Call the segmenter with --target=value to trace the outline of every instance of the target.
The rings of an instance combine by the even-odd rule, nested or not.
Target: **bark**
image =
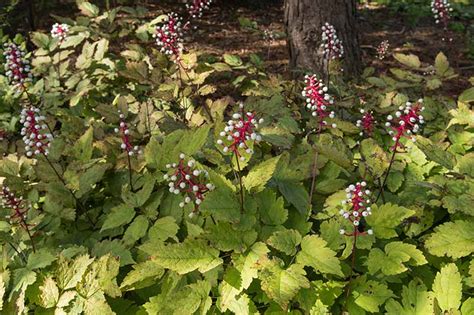
[[[323,51],[320,46],[321,44],[321,26],[327,22],[333,25],[337,32],[338,37],[342,40],[344,47],[344,70],[346,74],[356,75],[360,72],[361,66],[360,51],[356,21],[356,0],[285,0],[285,24],[288,37],[288,46],[290,57],[290,68],[297,73],[303,71],[310,71],[318,73],[325,73],[326,68],[323,58]]]

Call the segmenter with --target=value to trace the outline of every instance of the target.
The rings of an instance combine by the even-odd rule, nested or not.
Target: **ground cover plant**
[[[195,48],[197,26],[215,5],[214,1],[196,0],[153,17],[145,6],[117,6],[107,10],[87,1],[77,1],[78,16],[56,17],[49,29],[16,36],[2,35],[0,89],[0,242],[3,248],[0,275],[1,314],[429,314],[474,314],[474,207],[474,78],[462,78],[442,49],[432,58],[398,50],[389,40],[374,44],[371,58],[377,62],[365,68],[360,78],[348,78],[341,69],[346,48],[330,20],[318,33],[327,71],[290,78],[267,70],[265,60],[272,52],[265,50],[263,55],[209,54]],[[450,27],[451,19],[460,15],[462,4],[447,5],[447,1],[420,4],[438,30],[442,48],[459,39]],[[250,20],[241,19],[235,23],[269,43],[278,40]],[[465,85],[452,95],[460,79]]]

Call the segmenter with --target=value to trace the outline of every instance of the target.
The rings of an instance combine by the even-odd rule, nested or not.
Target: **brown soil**
[[[284,33],[283,14],[283,0],[258,0],[262,2],[246,1],[254,5],[242,5],[239,1],[215,0],[210,9],[206,11],[201,19],[195,23],[197,29],[193,31],[192,37],[186,45],[188,49],[194,49],[202,52],[219,56],[225,53],[238,55],[244,58],[253,53],[263,57],[268,73],[278,73],[288,77],[288,53],[284,36],[271,41],[264,39],[263,31],[267,30],[277,33]],[[433,64],[435,57],[439,51],[443,51],[447,56],[458,74],[459,78],[452,80],[444,90],[453,96],[458,94],[470,85],[468,79],[474,75],[473,61],[467,58],[466,40],[463,34],[457,33],[445,34],[440,26],[436,25],[431,17],[422,18],[416,27],[408,27],[403,16],[395,14],[383,6],[369,5],[360,5],[359,10],[360,39],[363,53],[363,61],[366,66],[372,66],[381,72],[387,71],[389,67],[394,66],[396,62],[390,57],[380,62],[376,57],[375,47],[384,40],[388,40],[392,52],[412,53],[418,55],[423,63]],[[184,6],[183,1],[150,1],[139,1],[150,10],[150,16],[154,16],[171,11],[184,13]],[[257,23],[257,30],[242,28],[239,22],[239,18],[246,18]],[[453,42],[442,41],[443,37],[453,37]],[[64,16],[72,13],[66,14],[57,13]]]

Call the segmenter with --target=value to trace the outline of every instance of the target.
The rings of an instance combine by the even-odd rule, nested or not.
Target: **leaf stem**
[[[398,143],[399,143],[398,140],[397,140],[394,146],[394,150],[388,167],[383,182],[380,187],[380,190],[375,201],[375,204],[383,194],[385,184],[386,184],[391,169],[394,162],[396,153],[397,153]],[[381,198],[384,200],[384,197]]]
[[[241,213],[245,212],[244,211],[244,192],[242,180],[241,173],[241,169],[239,159],[237,155],[237,154],[234,153],[235,158],[238,171],[238,177],[240,189],[240,195]]]
[[[94,226],[95,226],[95,224],[84,207],[83,208],[82,204],[71,189],[68,188],[66,183],[64,179],[59,173],[54,166],[47,156],[47,155],[43,153],[43,155],[50,166],[51,167],[58,178],[64,186],[69,192],[75,201],[77,206],[83,211],[88,221]]]
[[[312,201],[314,193],[316,181],[317,164],[318,160],[318,155],[319,155],[317,150],[315,147],[315,151],[311,173],[312,178],[311,183],[310,194],[309,196],[308,207],[311,213],[312,207]],[[318,130],[317,132],[317,136],[316,143],[317,143],[322,130],[322,126],[320,125]]]

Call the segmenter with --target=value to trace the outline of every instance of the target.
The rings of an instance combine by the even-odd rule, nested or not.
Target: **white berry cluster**
[[[399,140],[403,137],[410,138],[414,143],[416,140],[415,135],[420,131],[420,125],[424,124],[424,118],[420,113],[425,109],[422,105],[424,99],[419,99],[417,103],[413,104],[407,101],[405,106],[400,106],[395,114],[395,117],[389,114],[387,117],[386,127],[390,127],[393,129],[388,132],[392,136],[392,140],[396,142],[393,148],[403,147]]]
[[[198,18],[202,17],[203,11],[207,9],[209,9],[210,5],[212,2],[212,0],[192,0],[192,2],[187,4],[186,5],[189,15],[193,18]]]
[[[116,133],[120,133],[122,142],[121,145],[121,149],[122,149],[129,155],[127,156],[132,156],[135,154],[141,154],[142,152],[138,146],[133,146],[131,143],[130,135],[130,131],[126,122],[125,121],[125,116],[119,111],[118,110],[119,114],[120,120],[119,128],[115,128],[114,130]]]
[[[322,80],[320,80],[314,75],[305,75],[305,86],[302,92],[302,96],[305,98],[306,104],[306,108],[312,112],[312,116],[319,118],[321,126],[326,126],[327,124],[326,117],[332,118],[336,117],[334,111],[330,111],[328,107],[334,104],[334,100],[332,96],[328,94],[328,88],[323,84]],[[332,124],[333,129],[337,127],[336,124]]]
[[[234,153],[239,159],[243,161],[245,160],[245,156],[243,156],[243,152],[249,154],[253,154],[253,144],[262,140],[261,135],[256,132],[260,126],[264,121],[261,117],[258,121],[255,113],[244,111],[244,105],[240,104],[241,113],[234,113],[231,119],[227,121],[226,126],[223,131],[220,132],[220,139],[217,140],[217,144],[223,147],[223,153]]]
[[[160,47],[160,51],[165,54],[169,56],[174,56],[175,62],[179,62],[180,60],[183,49],[183,42],[182,19],[175,13],[169,13],[165,21],[162,25],[156,26],[155,32],[153,36],[156,40],[156,44]]]
[[[23,91],[25,88],[25,84],[32,81],[32,77],[30,65],[30,61],[26,57],[26,52],[20,47],[14,43],[4,43],[4,49],[3,54],[6,60],[4,67],[6,75],[13,87],[17,88],[19,92]]]
[[[371,196],[371,191],[366,188],[367,184],[365,181],[355,183],[355,185],[351,184],[346,190],[347,195],[347,199],[342,201],[342,205],[348,206],[348,210],[341,209],[340,212],[344,219],[346,219],[350,221],[354,227],[354,233],[358,235],[363,234],[367,234],[372,235],[374,230],[360,231],[359,228],[360,222],[363,218],[368,216],[372,214],[370,204],[371,206],[370,194]],[[341,229],[339,234],[348,235],[345,230]],[[355,234],[348,234],[353,235]]]
[[[431,4],[431,9],[435,19],[436,24],[442,23],[443,24],[445,28],[447,28],[450,17],[450,12],[453,11],[448,0],[433,0]]]
[[[69,25],[65,24],[63,24],[55,23],[52,27],[51,32],[51,37],[59,39],[60,42],[64,41],[66,39],[69,32]]]
[[[20,121],[23,125],[21,132],[25,146],[26,155],[29,157],[40,154],[49,155],[49,150],[47,149],[51,146],[51,141],[53,138],[52,134],[48,132],[48,127],[45,122],[45,116],[40,115],[40,109],[33,107],[21,110]]]
[[[186,157],[185,154],[180,154],[178,163],[168,164],[165,167],[170,171],[162,177],[168,181],[169,191],[170,192],[177,195],[183,193],[185,197],[183,201],[178,206],[183,207],[189,203],[194,203],[196,211],[204,199],[205,193],[214,189],[214,186],[210,183],[206,183],[209,179],[209,175],[207,171],[203,170],[197,168],[196,161],[192,159],[186,161]]]
[[[325,58],[330,59],[334,59],[341,58],[344,53],[344,48],[341,41],[338,37],[334,26],[328,23],[324,23],[326,24],[322,26],[322,42],[321,46],[324,50],[324,54]]]
[[[377,51],[377,57],[380,61],[381,60],[385,59],[388,53],[390,46],[389,42],[388,40],[384,40],[378,45],[376,49]]]

